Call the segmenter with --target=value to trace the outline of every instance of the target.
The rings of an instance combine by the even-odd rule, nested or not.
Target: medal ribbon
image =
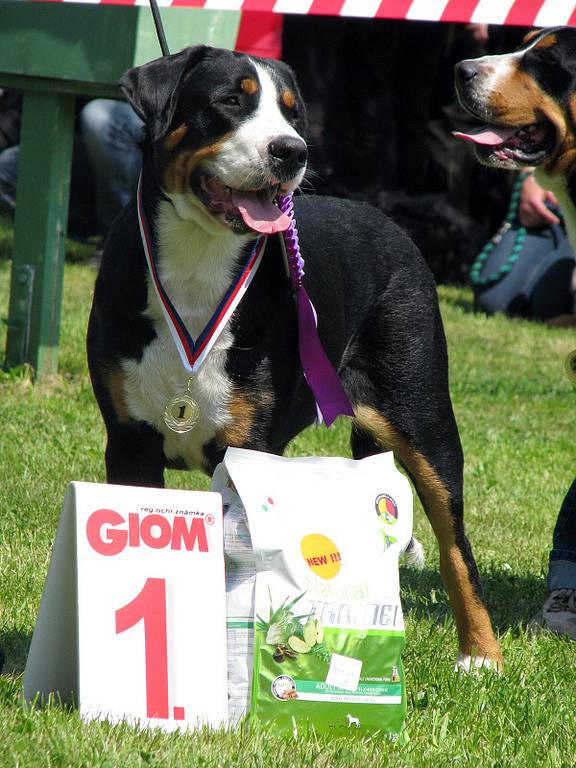
[[[278,207],[292,219],[290,227],[280,237],[285,251],[291,281],[295,292],[297,305],[299,354],[305,378],[316,400],[318,419],[330,426],[338,415],[355,416],[354,411],[338,377],[323,348],[318,335],[316,312],[303,284],[304,262],[300,253],[298,235],[293,215],[293,203],[291,195],[280,199]],[[262,237],[257,240],[242,272],[230,287],[196,341],[193,340],[161,283],[154,257],[153,241],[146,217],[142,197],[142,175],[140,175],[137,191],[137,209],[140,232],[147,265],[167,324],[184,366],[191,373],[195,373],[200,367],[222,332],[226,324],[240,302],[259,268],[268,238]]]
[[[329,428],[338,415],[355,416],[354,410],[336,372],[323,349],[317,330],[317,313],[303,285],[304,261],[300,252],[298,234],[294,218],[292,196],[286,196],[279,199],[279,208],[291,218],[291,225],[283,234],[283,240],[290,278],[296,295],[298,324],[298,339],[300,359],[306,380],[315,397],[319,422],[324,421]]]
[[[225,326],[246,292],[260,265],[264,253],[267,237],[262,237],[257,240],[242,272],[231,285],[210,319],[195,342],[168,296],[160,280],[154,256],[153,242],[144,209],[141,190],[142,182],[142,175],[140,175],[137,191],[137,203],[138,219],[143,247],[151,278],[170,332],[180,355],[183,366],[190,373],[197,372],[222,332]]]

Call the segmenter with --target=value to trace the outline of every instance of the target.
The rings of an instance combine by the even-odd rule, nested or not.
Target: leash
[[[163,56],[167,56],[170,54],[166,39],[157,1],[158,0],[149,0],[156,31]]]
[[[526,237],[527,230],[522,225],[518,227],[510,252],[506,260],[496,271],[485,277],[481,277],[483,266],[493,250],[501,241],[504,236],[512,227],[516,220],[522,185],[530,172],[521,172],[515,182],[513,188],[508,209],[503,222],[495,234],[481,250],[470,270],[470,281],[473,287],[485,287],[499,282],[504,276],[510,272],[520,256]]]

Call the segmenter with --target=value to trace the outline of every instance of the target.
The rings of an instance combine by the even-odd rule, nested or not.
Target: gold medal
[[[198,404],[191,395],[192,378],[190,378],[187,387],[187,391],[179,393],[174,396],[167,402],[164,412],[164,421],[167,427],[173,431],[180,434],[188,432],[195,428],[198,423],[200,416],[200,410]]]

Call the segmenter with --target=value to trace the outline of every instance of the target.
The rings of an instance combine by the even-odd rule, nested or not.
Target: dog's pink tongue
[[[454,137],[482,145],[489,146],[496,146],[504,143],[517,132],[518,128],[510,128],[491,126],[486,125],[477,129],[472,130],[468,132],[453,131]]]
[[[246,225],[253,230],[263,234],[272,234],[286,230],[292,224],[289,216],[281,211],[269,198],[266,193],[243,191],[232,191],[232,202],[238,209]]]

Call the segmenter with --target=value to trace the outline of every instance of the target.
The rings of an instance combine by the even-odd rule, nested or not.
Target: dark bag
[[[470,277],[474,292],[476,308],[490,314],[500,312],[510,315],[543,320],[574,312],[574,297],[571,289],[573,273],[576,267],[576,257],[567,238],[563,224],[556,224],[534,230],[527,230],[515,220],[520,186],[516,185],[508,214],[500,230],[484,248],[471,268]]]

